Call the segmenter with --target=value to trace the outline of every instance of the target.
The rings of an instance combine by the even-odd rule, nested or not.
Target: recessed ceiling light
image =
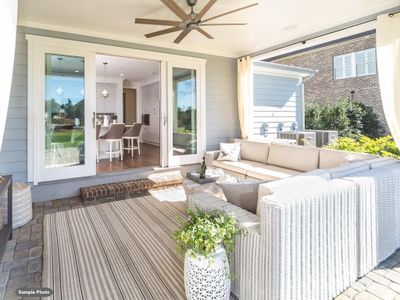
[[[121,72],[120,77],[124,77],[124,74],[122,73]]]
[[[75,73],[79,73],[80,71],[79,70],[75,70]]]

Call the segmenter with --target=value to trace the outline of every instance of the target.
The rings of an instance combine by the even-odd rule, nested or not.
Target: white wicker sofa
[[[400,177],[400,165],[396,159],[375,158],[332,168],[315,170],[280,180],[273,181],[260,185],[257,215],[253,214],[209,194],[203,193],[191,195],[188,201],[189,207],[210,210],[220,209],[235,215],[240,225],[247,230],[247,234],[237,239],[232,265],[235,278],[232,283],[232,292],[240,299],[297,300],[332,299],[353,283],[358,277],[364,275],[400,247]],[[331,158],[330,163],[335,164]]]

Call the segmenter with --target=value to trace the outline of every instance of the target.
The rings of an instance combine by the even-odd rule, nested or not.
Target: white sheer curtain
[[[377,20],[376,34],[377,52],[377,62],[378,68],[380,89],[383,107],[387,122],[392,135],[398,147],[400,147],[400,14],[397,14],[390,16],[386,14],[378,17]]]
[[[251,128],[251,108],[253,104],[253,65],[250,57],[244,57],[238,60],[238,106],[239,118],[241,133],[241,138],[246,139],[249,137]]]
[[[0,27],[1,37],[0,58],[0,80],[1,84],[0,89],[0,110],[1,114],[0,117],[0,150],[2,145],[10,95],[12,79],[15,51],[16,36],[17,16],[18,0],[2,0],[0,3]]]

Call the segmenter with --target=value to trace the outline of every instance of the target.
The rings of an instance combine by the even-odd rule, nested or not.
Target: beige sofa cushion
[[[271,143],[269,151],[268,161],[267,162],[268,164],[284,168],[295,170],[302,172],[307,172],[318,168],[319,149],[310,147],[287,145]]]
[[[321,177],[317,175],[304,176],[293,176],[289,178],[269,182],[261,184],[260,183],[258,197],[260,198],[267,195],[279,193],[285,193],[290,191],[297,190],[301,191],[302,188],[306,186],[313,186],[317,185],[322,182],[327,182],[328,180]]]
[[[213,162],[213,166],[219,168],[245,175],[257,179],[267,181],[281,179],[296,175],[301,173],[295,170],[288,169],[275,166],[267,165],[262,163],[246,160],[241,160],[237,162],[225,161],[221,161],[215,160]]]
[[[241,140],[241,158],[245,160],[249,160],[258,162],[266,164],[268,159],[269,143],[265,142],[247,141],[243,140],[242,142]]]
[[[227,161],[222,161],[216,160],[212,162],[214,167],[225,169],[234,172],[246,175],[248,169],[253,168],[253,165],[258,163],[252,161],[242,160],[241,160],[237,162]]]
[[[290,177],[301,173],[295,170],[288,169],[270,165],[264,165],[258,164],[258,165],[251,168],[247,170],[247,176],[261,180],[266,181],[271,181]]]
[[[273,181],[266,183],[260,184],[258,194],[258,201],[257,212],[258,216],[260,212],[260,203],[261,203],[260,199],[265,196],[273,194],[300,193],[306,188],[307,189],[314,187],[321,186],[329,181],[319,176],[313,176],[295,176],[288,178],[280,180]]]
[[[327,169],[336,167],[344,165],[356,160],[356,161],[376,158],[376,156],[370,154],[344,151],[329,149],[320,149],[319,164],[319,168],[323,169]]]

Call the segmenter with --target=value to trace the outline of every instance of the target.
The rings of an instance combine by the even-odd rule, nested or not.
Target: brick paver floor
[[[41,286],[42,268],[43,228],[42,224],[44,214],[81,207],[84,205],[79,197],[36,203],[33,204],[33,219],[27,224],[13,231],[13,239],[8,242],[5,254],[0,264],[0,299],[8,300],[23,299],[15,295],[16,289],[20,287],[37,287]],[[361,278],[339,296],[334,300],[368,300],[387,299],[400,300],[400,250],[397,250],[392,256],[385,261],[377,268]],[[30,297],[24,299],[34,300],[39,299]],[[99,202],[91,202],[91,206]]]

